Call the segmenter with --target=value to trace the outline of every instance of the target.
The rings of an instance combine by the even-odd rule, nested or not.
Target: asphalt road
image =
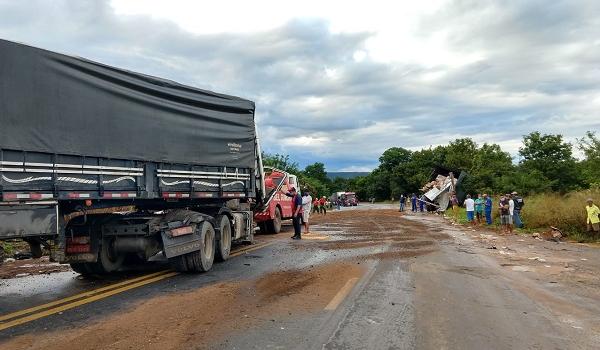
[[[313,214],[314,225],[311,234],[301,241],[291,241],[289,231],[273,236],[259,236],[257,246],[245,247],[232,259],[214,266],[211,272],[199,275],[177,274],[164,270],[165,266],[157,264],[148,271],[122,274],[105,279],[82,279],[70,272],[2,281],[0,285],[0,315],[18,315],[11,318],[0,318],[0,348],[5,349],[127,349],[132,348],[169,349],[192,348],[223,349],[587,349],[600,348],[598,291],[581,296],[571,294],[566,286],[542,283],[536,274],[507,268],[489,250],[477,246],[464,228],[453,226],[435,215],[403,214],[382,205],[362,205],[322,216]],[[6,328],[7,323],[28,318],[21,323]],[[31,312],[18,312],[40,306]]]

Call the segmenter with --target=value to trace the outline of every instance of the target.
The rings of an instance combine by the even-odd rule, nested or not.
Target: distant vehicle
[[[350,206],[357,206],[359,201],[358,202],[358,198],[355,193],[356,192],[335,192],[330,198],[331,201],[335,203],[335,202],[339,202],[341,205],[345,207]]]
[[[300,192],[298,180],[296,176],[281,170],[265,166],[265,200],[262,206],[264,209],[255,211],[254,220],[258,225],[262,233],[278,234],[281,230],[282,220],[291,219],[293,213],[292,208],[292,198],[285,195],[294,187]]]

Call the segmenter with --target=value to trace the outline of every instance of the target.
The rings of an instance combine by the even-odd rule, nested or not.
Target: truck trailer
[[[145,261],[162,254],[178,271],[202,272],[211,269],[214,260],[227,260],[233,241],[253,242],[253,207],[265,200],[264,174],[254,121],[255,105],[252,101],[209,91],[83,59],[0,39],[0,240],[23,239],[29,243],[35,255],[40,255],[43,247],[49,248],[51,260],[70,264],[74,270],[83,274],[107,273],[117,270],[128,260]]]

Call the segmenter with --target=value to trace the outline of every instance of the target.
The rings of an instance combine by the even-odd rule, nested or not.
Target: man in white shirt
[[[312,210],[312,198],[309,193],[310,192],[306,191],[303,194],[302,199],[303,215],[302,219],[304,224],[305,230],[305,234],[309,234],[309,217]]]
[[[508,230],[511,235],[513,233],[514,213],[515,203],[513,199],[513,196],[508,194],[506,195],[509,199],[509,214],[510,218],[508,226]]]
[[[474,200],[472,199],[470,195],[467,195],[467,198],[464,203],[466,208],[467,220],[469,223],[474,224],[474,220],[475,204]]]

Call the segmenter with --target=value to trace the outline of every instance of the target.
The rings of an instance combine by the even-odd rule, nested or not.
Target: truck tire
[[[169,259],[173,267],[180,272],[204,272],[210,270],[214,262],[216,246],[215,231],[211,223],[204,221],[197,226],[197,232],[200,236],[200,242],[201,246],[200,250],[185,254]]]
[[[227,215],[222,215],[217,217],[217,226],[220,232],[220,239],[216,245],[216,254],[215,258],[219,261],[224,261],[228,259],[230,252],[231,248],[232,236],[232,231],[231,224],[229,219]]]
[[[125,256],[124,254],[116,254],[113,252],[112,245],[113,239],[109,238],[103,239],[101,244],[97,262],[91,263],[85,263],[88,273],[97,274],[104,274],[114,272],[120,269],[123,263]]]
[[[279,207],[275,207],[275,212],[274,219],[270,220],[266,222],[267,233],[274,234],[278,234],[281,230],[282,222],[282,218],[281,211]]]

